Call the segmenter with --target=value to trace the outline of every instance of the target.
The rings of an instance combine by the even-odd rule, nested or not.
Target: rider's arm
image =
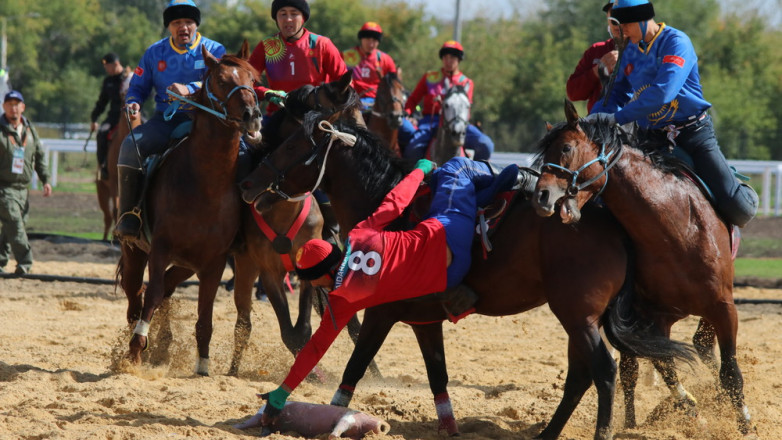
[[[415,111],[416,107],[422,99],[423,99],[427,92],[426,81],[426,75],[424,75],[419,81],[415,88],[408,98],[405,105],[405,110],[409,116],[411,114]]]
[[[600,79],[595,74],[593,70],[595,55],[595,45],[593,45],[585,51],[574,71],[569,77],[566,83],[566,91],[568,99],[572,101],[577,101],[588,100],[593,94],[595,89],[601,87]]]
[[[322,36],[318,38],[317,45],[321,47],[321,62],[324,72],[324,82],[330,82],[338,80],[348,70],[341,53],[336,47],[332,41],[326,37]]]
[[[91,122],[96,122],[101,113],[103,112],[110,99],[108,94],[106,90],[106,78],[102,83],[101,90],[97,101],[96,102],[91,114]]]
[[[387,225],[399,217],[412,201],[424,176],[423,170],[416,168],[397,184],[386,196],[382,203],[372,215],[355,227],[367,227],[378,230],[382,229]]]
[[[158,62],[151,60],[151,51],[148,49],[142,57],[132,76],[125,99],[126,104],[135,103],[140,105],[148,98],[153,86],[153,73]]]
[[[210,40],[206,40],[203,44],[205,44],[207,49],[215,58],[220,59],[225,55],[225,47],[221,44]],[[185,84],[188,90],[188,94],[192,94],[201,89],[202,85],[202,80],[198,80]],[[200,46],[198,50],[199,59],[201,59]],[[206,71],[206,67],[198,70]]]

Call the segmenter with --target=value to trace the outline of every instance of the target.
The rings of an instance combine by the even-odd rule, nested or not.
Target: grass
[[[782,275],[782,259],[778,258],[737,258],[734,264],[736,277],[752,277],[766,279],[779,279]]]

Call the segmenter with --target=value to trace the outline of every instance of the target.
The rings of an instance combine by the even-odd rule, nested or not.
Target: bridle
[[[264,190],[260,193],[258,197],[267,192],[277,195],[284,200],[290,202],[297,202],[303,200],[319,186],[325,173],[327,159],[332,147],[334,140],[339,140],[347,145],[352,147],[355,143],[357,139],[354,135],[337,130],[326,120],[321,120],[318,124],[318,128],[326,134],[320,142],[316,142],[312,134],[307,137],[311,146],[310,150],[302,155],[285,168],[281,170],[272,163],[268,155],[262,160],[261,165],[270,169],[276,176]],[[316,163],[318,171],[318,177],[311,190],[297,196],[289,195],[280,188],[285,181],[286,175],[291,169],[300,165],[309,166]],[[325,149],[325,154],[320,154]]]
[[[233,122],[240,125],[244,119],[229,115],[227,104],[235,93],[245,89],[251,92],[254,100],[254,111],[260,112],[259,102],[256,94],[253,88],[247,85],[236,85],[222,100],[212,93],[209,86],[211,77],[210,74],[204,82],[204,92],[209,101],[210,108],[167,89],[167,93],[181,102],[174,103],[165,111],[164,116],[165,120],[170,120],[179,108],[183,102],[191,105],[215,116],[223,122]],[[215,108],[215,104],[220,107]]]
[[[606,152],[606,143],[602,144],[598,156],[584,164],[576,170],[571,170],[558,164],[552,163],[544,163],[541,167],[541,171],[549,168],[561,171],[571,177],[566,190],[565,198],[574,198],[579,192],[588,187],[605,175],[605,180],[600,190],[593,197],[599,196],[606,188],[608,181],[608,171],[618,162],[624,151],[622,143],[619,142],[616,148]],[[592,178],[585,181],[579,184],[577,181],[580,174],[582,172],[595,163],[599,163],[603,165],[603,170]]]
[[[446,94],[442,100],[441,115],[441,120],[444,127],[451,131],[451,127],[457,123],[462,122],[464,123],[465,127],[469,124],[469,100],[467,100],[467,106],[468,112],[466,117],[461,115],[460,112],[454,112],[454,115],[450,119],[446,118],[445,106],[445,102],[453,95],[457,93],[455,88],[451,88]],[[467,95],[462,92],[457,92],[466,98]]]
[[[385,96],[382,103],[379,92],[375,99],[375,104],[370,114],[374,117],[381,117],[385,118],[389,127],[393,128],[397,128],[401,125],[402,119],[404,116],[404,109],[405,101],[397,96],[393,92],[393,79],[389,77],[384,79],[388,85],[389,89],[391,104],[391,109],[384,112],[382,111],[376,110],[376,108],[382,108],[387,101]],[[399,103],[399,111],[395,110],[393,103]]]

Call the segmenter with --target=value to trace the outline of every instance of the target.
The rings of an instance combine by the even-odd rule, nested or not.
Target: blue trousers
[[[716,209],[727,222],[743,228],[755,215],[758,207],[758,197],[755,191],[749,186],[738,181],[719,147],[710,116],[706,115],[703,119],[688,127],[682,128],[675,140],[677,147],[681,148],[691,156],[696,174],[700,177],[711,190],[716,202]]]
[[[155,112],[155,114],[145,123],[137,127],[132,131],[133,137],[129,134],[123,141],[120,150],[118,165],[139,169],[141,168],[145,158],[152,154],[162,153],[168,145],[168,142],[174,129],[182,123],[190,120],[190,116],[186,113],[181,112],[175,113],[170,121],[164,120],[162,112]]]
[[[419,122],[417,131],[412,126],[409,122],[400,127],[398,136],[400,143],[403,147],[404,157],[409,159],[416,160],[423,158],[431,140],[436,135],[439,123],[439,115],[424,116]],[[464,147],[475,151],[475,160],[488,160],[493,152],[494,148],[494,144],[490,137],[479,130],[476,126],[469,124],[467,129]]]
[[[494,188],[501,179],[496,179],[486,163],[472,161],[463,157],[454,157],[433,172],[430,185],[433,189],[433,199],[427,218],[437,218],[445,228],[447,243],[453,254],[453,259],[447,271],[448,288],[453,287],[460,283],[470,268],[471,260],[471,250],[479,199],[484,200],[503,188]]]

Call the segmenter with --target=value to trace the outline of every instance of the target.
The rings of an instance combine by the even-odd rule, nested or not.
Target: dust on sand
[[[175,293],[173,322],[174,342],[160,364],[131,368],[121,362],[130,333],[125,321],[126,298],[114,286],[0,278],[0,438],[51,439],[159,439],[194,438],[235,439],[256,437],[259,430],[239,431],[231,426],[253,415],[261,404],[254,393],[272,390],[282,381],[293,358],[282,344],[270,304],[255,302],[252,339],[238,378],[225,376],[231,356],[235,315],[231,294],[221,289],[215,304],[214,334],[211,347],[211,378],[192,374],[196,359],[194,333],[197,288],[182,288]],[[546,306],[526,313],[502,318],[474,316],[444,327],[450,379],[449,391],[464,439],[531,438],[542,430],[559,402],[566,373],[567,342],[565,333]],[[385,439],[440,439],[446,434],[437,432],[436,415],[423,364],[413,333],[404,324],[396,325],[376,359],[384,378],[365,378],[357,388],[352,407],[383,418],[392,425]],[[696,421],[671,410],[664,385],[642,380],[637,393],[639,429],[622,429],[623,412],[620,393],[616,398],[614,417],[616,439],[740,439],[730,407],[715,392],[715,381],[706,366],[680,367],[682,382],[698,399],[701,413]],[[762,439],[782,439],[782,339],[782,305],[743,305],[739,307],[738,359],[744,375],[746,400]],[[113,279],[118,251],[104,244],[54,244],[36,239],[34,273]],[[343,333],[321,363],[327,383],[304,382],[291,399],[315,403],[329,403],[353,346]],[[564,430],[562,439],[584,439],[593,437],[596,412],[595,388],[589,390]],[[739,288],[735,297],[782,299],[782,290]],[[674,338],[688,341],[698,321],[690,317],[674,326]],[[271,438],[298,438],[277,434]],[[650,368],[643,363],[642,375]]]

